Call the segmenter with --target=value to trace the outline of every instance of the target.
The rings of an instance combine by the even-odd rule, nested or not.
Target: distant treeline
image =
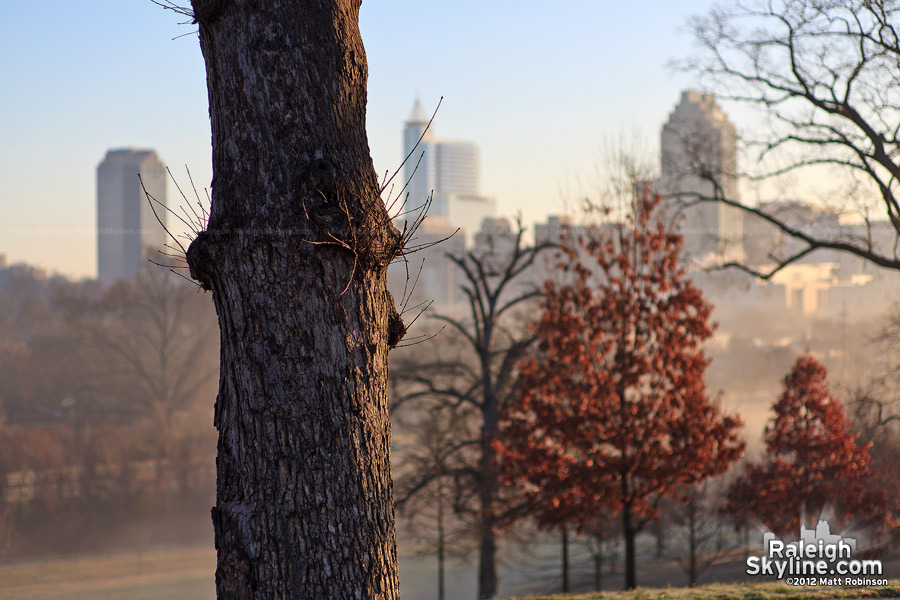
[[[140,548],[149,544],[183,542],[211,535],[208,516],[215,489],[215,432],[211,421],[218,369],[217,327],[209,298],[162,268],[150,266],[137,279],[102,288],[95,282],[73,283],[61,278],[47,278],[27,267],[14,267],[0,271],[0,485],[0,557],[11,558],[115,548]]]

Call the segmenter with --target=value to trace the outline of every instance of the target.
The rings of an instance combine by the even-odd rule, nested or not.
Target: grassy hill
[[[711,584],[688,588],[641,588],[628,592],[607,592],[578,595],[552,595],[521,598],[517,600],[646,600],[655,599],[682,600],[724,600],[728,599],[751,600],[793,600],[849,598],[900,598],[900,580],[891,580],[887,586],[860,587],[792,587],[780,582],[720,584]]]
[[[0,566],[0,600],[215,600],[215,592],[212,577],[215,567],[215,551],[207,548],[182,548],[137,555],[48,560]],[[711,584],[690,588],[641,588],[628,592],[609,592],[575,595],[555,595],[531,596],[528,600],[641,600],[661,598],[672,600],[711,600],[715,599],[774,600],[849,598],[900,598],[900,580],[891,580],[889,585],[876,587],[823,587],[805,588],[788,586],[782,582]]]
[[[0,566],[0,600],[164,600],[168,599],[191,600],[215,600],[215,592],[212,574],[215,570],[216,555],[214,549],[181,549],[136,555],[59,560]]]

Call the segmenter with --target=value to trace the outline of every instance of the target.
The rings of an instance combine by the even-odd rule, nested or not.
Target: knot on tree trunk
[[[306,191],[301,200],[302,216],[311,228],[315,243],[342,248],[353,254],[355,263],[365,270],[381,270],[387,268],[391,261],[401,253],[406,240],[393,223],[382,200],[375,189],[365,189],[353,184],[354,176],[338,162],[326,156],[320,156],[310,161],[306,169]]]
[[[388,344],[390,349],[395,348],[403,338],[407,332],[407,328],[401,316],[397,311],[394,299],[390,291],[385,290],[386,299],[386,303],[390,312],[388,318]]]
[[[186,253],[186,261],[188,265],[191,277],[200,284],[201,288],[208,291],[212,289],[211,280],[211,276],[213,269],[214,257],[212,236],[207,230],[199,233],[189,246]]]
[[[193,9],[193,23],[205,26],[210,25],[222,11],[226,3],[226,0],[192,0],[191,4]]]

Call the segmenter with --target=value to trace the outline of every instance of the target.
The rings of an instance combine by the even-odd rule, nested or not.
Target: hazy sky
[[[693,43],[683,28],[688,15],[704,12],[712,3],[702,0],[625,2],[603,0],[547,2],[515,0],[371,0],[362,4],[361,26],[369,63],[368,121],[369,141],[377,171],[394,170],[401,160],[401,128],[418,93],[429,114],[441,96],[445,98],[433,128],[436,136],[474,141],[481,149],[482,193],[496,197],[501,214],[522,213],[526,225],[563,210],[563,191],[577,180],[589,180],[602,156],[604,142],[639,130],[652,150],[658,145],[659,129],[684,89],[696,84],[686,76],[673,73],[665,66],[669,58],[688,54]],[[210,137],[204,67],[193,26],[178,24],[184,19],[145,0],[0,0],[0,222],[0,251],[11,262],[25,262],[72,277],[96,275],[95,169],[109,147],[153,147],[184,183],[184,164],[189,166],[198,185],[206,186],[211,178]]]

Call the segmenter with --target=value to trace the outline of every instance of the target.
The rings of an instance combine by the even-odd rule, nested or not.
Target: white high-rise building
[[[426,130],[429,122],[418,99],[414,103],[412,112],[404,127],[404,156],[410,156],[403,169],[404,182],[409,181],[407,188],[409,198],[405,210],[413,209],[423,204],[433,192],[433,200],[427,215],[445,219],[453,228],[460,227],[470,245],[474,234],[478,231],[484,218],[494,216],[496,211],[495,199],[479,195],[479,158],[477,146],[469,142],[436,139],[430,128]]]
[[[682,217],[681,230],[684,236],[684,255],[701,263],[717,261],[743,261],[743,214],[741,210],[718,202],[701,202],[690,205],[699,198],[722,197],[739,202],[737,165],[736,130],[712,95],[693,90],[682,92],[681,101],[671,114],[661,133],[661,176],[658,189],[668,200],[668,205]]]
[[[133,278],[145,261],[166,244],[166,233],[154,214],[153,207],[162,223],[166,223],[166,168],[154,151],[128,148],[109,150],[97,169],[98,276],[103,284]],[[163,205],[151,207],[141,186],[141,180],[149,194]]]

